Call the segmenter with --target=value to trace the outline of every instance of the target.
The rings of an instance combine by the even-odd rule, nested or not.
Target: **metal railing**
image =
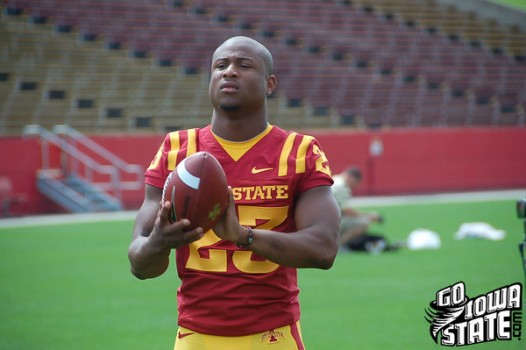
[[[50,145],[53,145],[59,148],[61,152],[61,160],[60,169],[65,176],[68,173],[73,173],[104,190],[111,192],[120,202],[122,199],[122,192],[126,190],[137,190],[141,189],[143,185],[144,169],[139,165],[127,163],[116,155],[111,152],[76,130],[66,125],[58,125],[54,127],[52,132],[39,125],[33,124],[25,127],[23,133],[24,136],[37,136],[41,138],[42,142],[42,167],[41,171],[53,171],[56,167],[52,168],[51,164]],[[79,149],[79,145],[84,146],[96,155],[97,160],[83,152]],[[132,179],[123,180],[123,174],[131,174]],[[99,160],[107,162],[109,164],[102,164]],[[103,175],[95,177],[96,174]]]

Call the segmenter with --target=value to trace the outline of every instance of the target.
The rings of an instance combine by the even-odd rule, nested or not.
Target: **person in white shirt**
[[[340,245],[351,250],[364,250],[370,252],[379,252],[390,248],[386,240],[383,236],[370,234],[368,231],[372,222],[383,223],[383,217],[379,213],[373,212],[362,212],[352,206],[352,190],[362,181],[362,172],[357,166],[350,166],[341,173],[333,176],[334,183],[332,187],[332,190],[341,212],[340,237]]]

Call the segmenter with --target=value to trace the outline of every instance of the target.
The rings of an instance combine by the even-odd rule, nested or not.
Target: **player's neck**
[[[238,118],[233,118],[223,115],[219,115],[214,112],[211,123],[211,128],[214,134],[225,140],[234,141],[243,141],[248,140],[256,136],[265,131],[268,125],[267,117],[255,116],[251,117],[247,116]]]

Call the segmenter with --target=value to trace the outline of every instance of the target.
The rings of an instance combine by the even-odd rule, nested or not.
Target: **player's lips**
[[[234,82],[225,82],[220,85],[220,90],[224,92],[237,92],[239,89],[239,85]]]

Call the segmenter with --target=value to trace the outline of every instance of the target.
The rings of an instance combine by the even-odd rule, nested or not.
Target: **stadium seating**
[[[526,94],[526,35],[521,32],[429,0],[382,0],[328,1],[316,0],[299,3],[292,1],[264,0],[251,1],[248,7],[238,0],[163,1],[159,0],[80,0],[73,3],[66,0],[4,0],[4,19],[0,23],[1,46],[5,53],[0,74],[0,134],[16,133],[28,122],[51,126],[57,123],[67,123],[82,130],[103,131],[158,131],[204,125],[209,121],[211,107],[207,99],[207,90],[210,53],[225,38],[235,35],[247,35],[255,37],[269,47],[275,58],[278,89],[269,101],[271,121],[291,127],[304,128],[333,127],[344,125],[363,127],[388,127],[496,125],[524,125]]]

